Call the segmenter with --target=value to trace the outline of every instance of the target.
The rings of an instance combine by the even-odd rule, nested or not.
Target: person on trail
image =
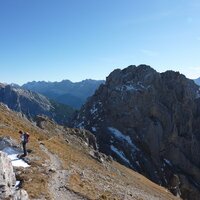
[[[26,157],[27,155],[27,151],[26,146],[28,142],[29,137],[29,133],[25,132],[24,132],[20,130],[19,133],[20,133],[20,137],[23,149],[23,153],[25,154],[21,155],[21,157]]]

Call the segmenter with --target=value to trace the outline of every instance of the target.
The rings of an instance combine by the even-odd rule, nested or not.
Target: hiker
[[[19,157],[23,157],[27,156],[27,152],[26,145],[28,142],[29,137],[29,133],[25,132],[24,132],[20,130],[20,132],[19,130],[22,145],[23,149],[23,153],[25,153]]]

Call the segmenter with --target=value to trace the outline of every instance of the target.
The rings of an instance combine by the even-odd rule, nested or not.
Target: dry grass
[[[147,193],[152,194],[156,197],[163,199],[176,199],[165,189],[155,184],[146,178],[135,172],[115,162],[107,164],[108,166],[103,165],[98,162],[90,157],[87,152],[77,146],[70,145],[63,141],[62,138],[56,137],[51,140],[44,143],[48,149],[51,149],[51,152],[57,154],[61,159],[63,164],[63,168],[69,170],[74,169],[70,176],[70,177],[66,184],[69,189],[89,199],[94,200],[100,199],[115,200],[123,199],[122,195],[125,189],[127,185],[130,188],[136,188]],[[121,194],[118,190],[118,188],[115,188],[115,184],[121,185]],[[136,196],[132,199],[143,199]],[[82,173],[87,174],[82,176]]]
[[[28,148],[32,150],[33,150],[30,156],[30,157],[35,158],[39,158],[34,160],[33,160],[31,164],[33,166],[30,168],[25,169],[27,170],[22,170],[22,172],[18,177],[22,182],[22,187],[27,190],[28,193],[31,198],[36,198],[40,197],[40,194],[44,194],[45,198],[48,198],[49,195],[47,191],[46,181],[47,177],[48,176],[43,173],[38,173],[38,169],[40,168],[41,169],[44,162],[44,161],[49,158],[40,150],[39,145],[39,141],[48,139],[48,136],[44,135],[42,131],[36,127],[31,124],[28,120],[25,120],[17,114],[10,111],[0,106],[0,137],[3,136],[7,136],[13,138],[19,145],[20,141],[18,131],[22,130],[26,131],[30,133],[30,143],[28,144]]]
[[[69,171],[69,177],[66,181],[66,187],[70,190],[87,198],[93,200],[117,200],[124,199],[125,190],[130,189],[129,199],[143,199],[138,195],[134,194],[134,190],[142,191],[146,194],[152,195],[161,199],[176,199],[165,189],[153,183],[144,177],[125,167],[115,162],[102,164],[91,157],[88,153],[89,152],[88,148],[82,148],[77,141],[73,141],[67,142],[63,139],[62,134],[56,134],[59,133],[55,131],[52,124],[48,132],[40,129],[29,122],[30,121],[25,120],[16,114],[0,106],[0,136],[8,136],[18,141],[19,141],[19,136],[18,131],[22,130],[30,132],[30,143],[28,147],[34,151],[29,156],[32,162],[30,168],[23,170],[19,177],[23,182],[22,187],[28,192],[31,199],[40,198],[51,199],[48,189],[48,182],[50,178],[45,166],[46,161],[49,160],[48,156],[40,149],[40,143],[42,142],[48,150],[59,157],[62,163],[62,168]],[[54,137],[51,136],[56,132]]]

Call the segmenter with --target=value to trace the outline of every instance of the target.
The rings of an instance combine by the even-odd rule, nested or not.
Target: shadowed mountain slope
[[[72,106],[74,108],[80,108],[85,102],[89,96],[93,95],[95,91],[104,81],[100,81],[88,79],[85,80],[80,82],[78,82],[74,83],[68,80],[64,80],[60,82],[49,82],[41,81],[37,82],[33,81],[34,82],[29,82],[23,85],[22,88],[26,89],[43,94],[49,98],[61,103]]]
[[[11,109],[20,112],[26,115],[29,119],[33,118],[37,115],[41,114],[46,115],[51,118],[55,120],[57,122],[62,124],[66,124],[68,122],[74,111],[71,107],[64,105],[51,101],[44,96],[40,94],[33,92],[17,87],[13,87],[9,85],[1,84],[0,85],[0,102],[4,103],[5,104]]]
[[[181,196],[185,199],[197,200],[200,199],[200,100],[200,89],[194,82],[177,72],[169,71],[162,73],[157,72],[149,66],[144,65],[137,66],[130,66],[122,70],[118,69],[114,70],[107,78],[105,84],[101,86],[81,109],[76,118],[74,125],[77,127],[82,127],[91,131],[97,137],[99,146],[101,151],[116,158],[118,161],[141,173],[155,182],[171,189],[174,194],[181,192]]]
[[[17,180],[21,181],[20,187],[24,189],[28,192],[30,199],[34,199],[41,200],[45,199],[50,200],[58,199],[63,200],[75,200],[79,199],[86,200],[106,200],[125,200],[136,200],[147,199],[156,200],[160,199],[167,200],[173,200],[178,199],[165,189],[155,184],[144,177],[112,160],[112,159],[94,150],[93,145],[90,141],[94,142],[92,134],[84,130],[65,128],[56,124],[47,118],[38,116],[35,124],[25,119],[18,113],[13,112],[4,105],[0,105],[0,137],[7,137],[7,139],[19,144],[19,140],[18,129],[30,132],[30,141],[28,145],[28,149],[32,150],[27,159],[31,167],[25,169],[19,168],[15,169]]]

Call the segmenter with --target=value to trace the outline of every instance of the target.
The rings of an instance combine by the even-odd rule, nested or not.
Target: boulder
[[[13,192],[16,181],[15,175],[13,169],[13,167],[11,163],[11,160],[8,158],[6,153],[0,151],[0,199],[4,199],[9,197],[13,195]]]
[[[21,189],[19,190],[17,190],[12,197],[11,200],[29,200],[29,198],[28,194],[25,190]]]
[[[15,148],[19,146],[18,145],[17,142],[11,139],[11,138],[7,136],[5,137],[0,137],[0,151],[7,147],[11,147]]]
[[[11,161],[8,157],[6,153],[0,151],[0,199],[4,199],[19,200],[30,200],[26,191],[22,189],[18,189],[18,190],[15,188],[16,180],[15,174],[13,168]]]

